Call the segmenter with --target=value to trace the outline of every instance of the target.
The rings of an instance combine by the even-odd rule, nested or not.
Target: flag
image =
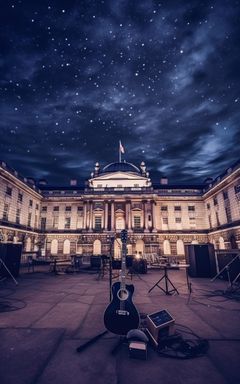
[[[119,148],[120,152],[124,154],[125,152],[124,148],[120,140],[119,142]]]

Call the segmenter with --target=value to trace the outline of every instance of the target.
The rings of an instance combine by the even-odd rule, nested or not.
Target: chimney
[[[77,180],[75,179],[71,179],[70,182],[70,186],[76,186],[77,184]]]
[[[167,185],[168,183],[168,178],[163,176],[162,178],[161,176],[160,183],[162,185]]]

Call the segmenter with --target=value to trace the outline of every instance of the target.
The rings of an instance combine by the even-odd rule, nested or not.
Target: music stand
[[[150,293],[156,286],[160,289],[167,295],[172,295],[175,291],[178,295],[179,293],[177,289],[169,278],[168,275],[167,271],[169,267],[170,266],[164,265],[164,273],[162,277],[149,289],[148,293]],[[159,284],[163,279],[165,282],[165,289],[160,286]],[[170,290],[168,285],[172,286],[172,290],[171,288]]]

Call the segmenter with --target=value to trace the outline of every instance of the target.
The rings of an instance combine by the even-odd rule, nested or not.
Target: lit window
[[[139,216],[134,216],[134,228],[140,228],[141,226],[141,217]]]

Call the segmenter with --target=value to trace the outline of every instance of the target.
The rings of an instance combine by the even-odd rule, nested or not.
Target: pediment
[[[130,172],[115,172],[111,173],[100,175],[91,179],[91,180],[96,181],[113,180],[128,180],[139,181],[137,180],[146,181],[147,179],[147,178],[140,175],[137,175]]]

